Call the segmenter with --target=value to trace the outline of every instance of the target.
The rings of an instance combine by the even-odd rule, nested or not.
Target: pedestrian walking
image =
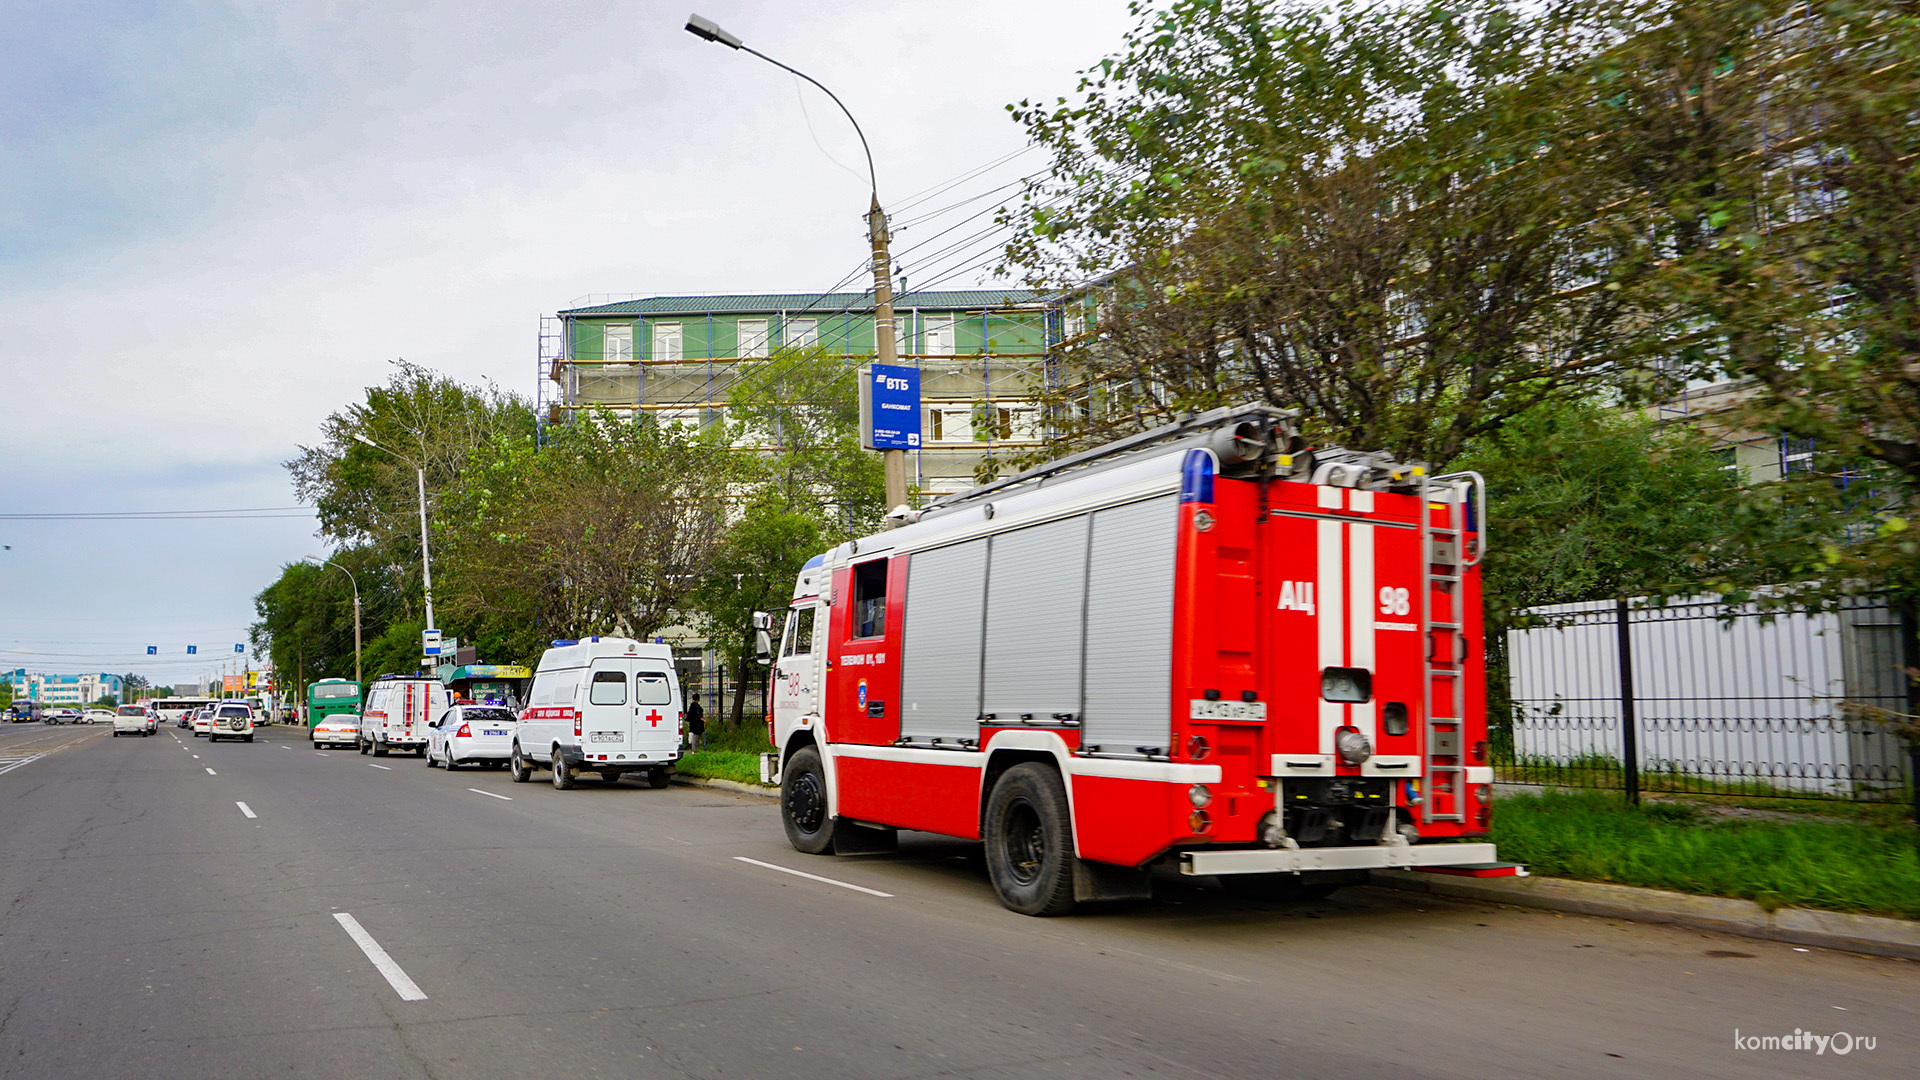
[[[706,728],[704,720],[704,708],[696,697],[689,702],[686,712],[686,718],[690,744],[692,749],[701,749],[704,745],[704,736]]]

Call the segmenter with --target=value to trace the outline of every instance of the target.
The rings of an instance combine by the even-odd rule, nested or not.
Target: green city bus
[[[362,690],[359,683],[342,679],[323,679],[310,684],[307,697],[307,721],[309,728],[328,716],[340,714],[356,714],[360,711]]]

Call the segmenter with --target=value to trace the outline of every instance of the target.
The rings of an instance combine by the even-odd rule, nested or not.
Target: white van
[[[549,767],[556,789],[571,788],[581,769],[595,771],[609,784],[627,772],[645,772],[652,788],[667,787],[682,746],[684,716],[671,647],[623,638],[597,637],[579,641],[559,641],[543,654],[519,722],[510,762],[515,782],[530,781],[535,766]]]
[[[378,757],[395,750],[425,752],[428,743],[429,723],[446,711],[450,704],[447,688],[436,678],[387,675],[376,680],[369,688],[360,718],[359,749],[363,755],[370,750]]]

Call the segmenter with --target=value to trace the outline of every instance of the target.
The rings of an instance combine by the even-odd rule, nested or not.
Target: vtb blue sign
[[[919,368],[876,364],[869,367],[861,382],[860,406],[863,446],[877,450],[918,450],[921,445],[920,374]]]

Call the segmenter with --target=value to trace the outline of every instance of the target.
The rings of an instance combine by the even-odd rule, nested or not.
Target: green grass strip
[[[1725,819],[1684,803],[1657,802],[1631,808],[1615,793],[1550,791],[1543,794],[1502,796],[1496,806],[1492,836],[1503,859],[1526,863],[1536,874],[1754,900],[1770,910],[1786,906],[1920,918],[1920,850],[1912,825],[1882,826],[1817,820],[1787,821]]]

